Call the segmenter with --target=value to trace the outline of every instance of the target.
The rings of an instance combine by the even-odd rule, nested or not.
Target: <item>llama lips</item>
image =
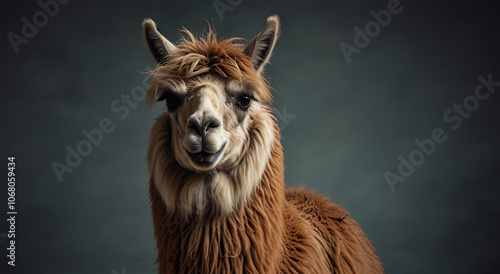
[[[199,165],[206,166],[212,165],[218,158],[224,149],[226,145],[226,143],[224,143],[224,145],[218,151],[214,153],[210,153],[203,151],[196,153],[192,153],[188,151],[187,152],[190,157],[192,161]]]

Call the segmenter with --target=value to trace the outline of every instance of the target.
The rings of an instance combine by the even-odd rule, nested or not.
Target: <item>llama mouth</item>
[[[188,151],[186,151],[190,157],[192,161],[198,165],[203,166],[209,166],[215,163],[216,161],[222,153],[227,143],[226,141],[218,151],[214,153],[210,153],[203,151],[196,153],[192,153]]]

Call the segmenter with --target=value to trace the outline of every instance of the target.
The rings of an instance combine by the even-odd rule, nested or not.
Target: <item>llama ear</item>
[[[250,43],[244,50],[245,54],[250,57],[250,59],[256,70],[260,73],[262,72],[264,67],[269,60],[279,34],[280,23],[278,15],[272,15],[267,18],[267,22],[266,26]]]
[[[148,46],[150,52],[153,57],[158,63],[162,64],[166,59],[173,51],[177,49],[175,45],[165,38],[157,29],[155,22],[151,19],[147,18],[149,19],[145,19],[142,25],[143,27],[143,32],[144,38]]]

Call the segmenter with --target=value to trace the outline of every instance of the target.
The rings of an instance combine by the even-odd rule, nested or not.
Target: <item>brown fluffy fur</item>
[[[155,165],[162,164],[163,171],[172,173],[173,182],[161,182],[180,185],[186,177],[198,175],[179,166],[175,161],[169,141],[173,130],[168,115],[161,115],[152,130],[148,154],[151,176],[149,189],[158,253],[158,273],[383,273],[382,265],[370,241],[349,214],[325,197],[303,189],[286,189],[284,179],[284,159],[280,133],[269,108],[260,115],[256,115],[251,119],[265,119],[272,127],[274,138],[270,157],[261,161],[267,161],[260,183],[246,203],[238,206],[231,214],[222,214],[215,210],[208,210],[203,214],[187,216],[180,210],[168,210],[155,182]],[[148,92],[149,102],[154,101],[159,85],[180,85],[184,80],[208,73],[217,75],[223,78],[250,81],[257,87],[259,99],[265,104],[270,103],[272,97],[265,80],[256,71],[243,51],[243,47],[233,39],[218,42],[211,30],[205,39],[197,40],[186,30],[187,38],[183,39],[169,60],[154,71],[155,77]],[[258,122],[250,126],[250,145],[254,139],[262,137]],[[241,155],[243,159],[252,152],[250,147]]]
[[[267,81],[261,77],[253,67],[248,57],[243,52],[243,44],[239,43],[244,39],[238,38],[234,38],[218,41],[215,32],[210,28],[204,38],[196,39],[190,31],[186,29],[182,29],[183,35],[177,49],[169,57],[168,64],[162,66],[158,66],[152,73],[155,77],[152,82],[147,95],[149,105],[154,103],[159,87],[164,86],[177,86],[184,83],[184,79],[191,78],[208,73],[212,73],[227,79],[235,79],[244,83],[249,82],[256,87],[256,92],[260,100],[266,103],[270,103],[272,99],[272,95],[269,91],[269,86]]]

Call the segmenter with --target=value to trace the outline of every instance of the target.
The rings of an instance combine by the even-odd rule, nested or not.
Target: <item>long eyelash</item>
[[[248,98],[257,102],[259,101],[258,99],[254,97],[254,95],[249,93],[247,94],[248,93],[245,93],[241,94],[235,98],[238,98],[242,96],[245,96],[250,97]]]
[[[253,94],[247,94],[246,97],[247,95],[250,99],[255,101],[258,102],[258,99],[255,98]]]

